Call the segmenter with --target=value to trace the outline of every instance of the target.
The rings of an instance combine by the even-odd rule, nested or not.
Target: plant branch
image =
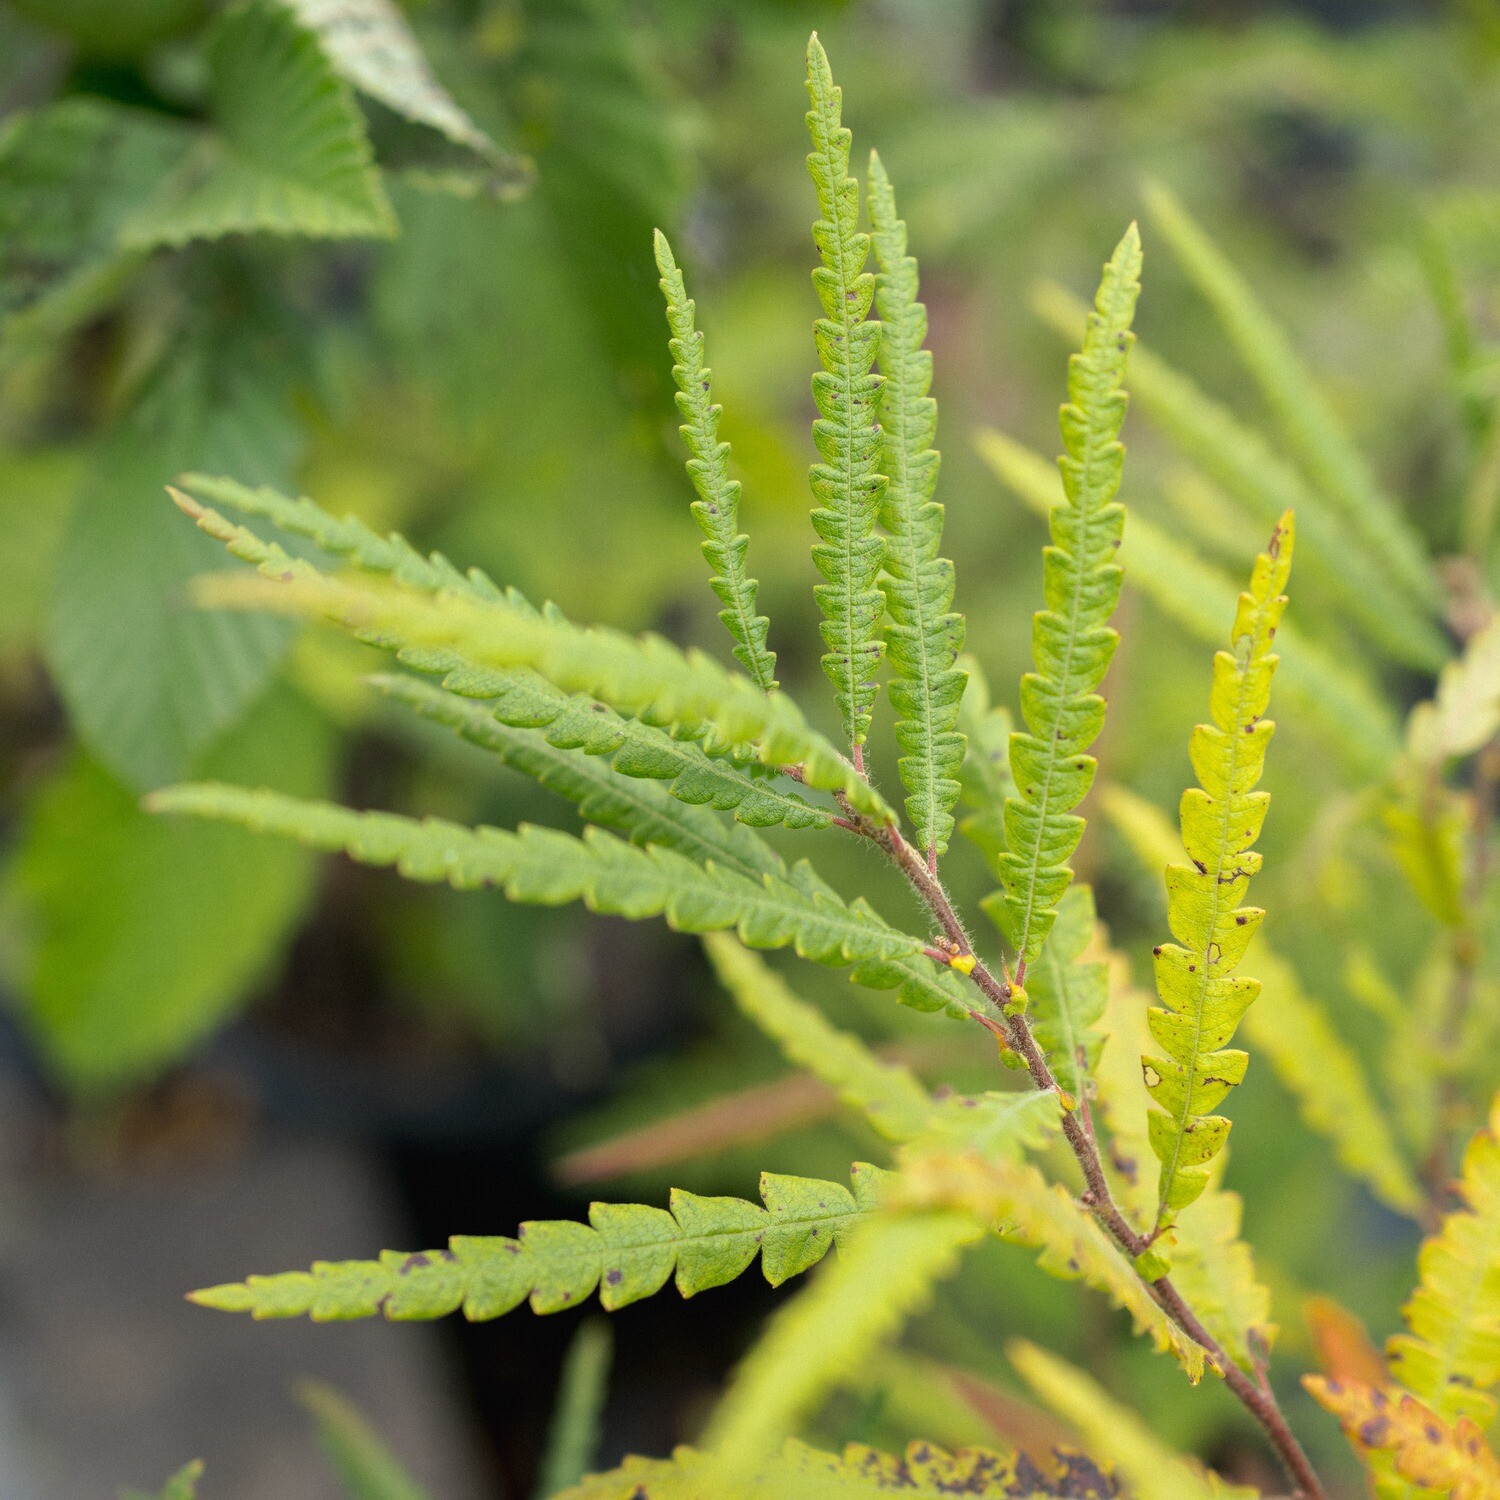
[[[1023,1013],[1011,1010],[1019,984],[1004,976],[997,977],[975,953],[962,922],[935,872],[896,827],[881,825],[854,810],[840,798],[846,815],[839,823],[877,843],[907,877],[949,941],[951,957],[1001,1013],[999,1021],[977,1011],[974,1017],[1020,1057],[1038,1090],[1057,1094],[1062,1102],[1062,1129],[1083,1174],[1086,1189],[1080,1198],[1133,1261],[1149,1248],[1150,1239],[1133,1228],[1115,1203],[1092,1132],[1079,1118],[1078,1104],[1062,1091]],[[1252,1380],[1232,1359],[1197,1317],[1168,1276],[1143,1281],[1155,1300],[1210,1357],[1234,1394],[1259,1423],[1304,1500],[1326,1500],[1326,1492],[1267,1385]]]

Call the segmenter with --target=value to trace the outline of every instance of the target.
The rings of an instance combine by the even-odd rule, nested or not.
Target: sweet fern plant
[[[873,155],[863,199],[827,58],[815,36],[808,49],[810,169],[818,201],[812,515],[823,640],[839,728],[831,738],[779,685],[694,304],[668,241],[655,242],[696,518],[738,669],[660,638],[580,625],[483,576],[273,490],[192,474],[171,491],[180,509],[248,566],[200,582],[203,604],[323,620],[390,651],[410,672],[377,678],[377,688],[575,804],[584,832],[457,826],[215,783],[174,786],[148,799],[155,812],[228,821],[455,888],[499,887],[515,902],[586,906],[700,935],[714,971],[740,1010],[890,1144],[887,1165],[856,1162],[836,1181],[764,1173],[758,1201],[675,1190],[665,1204],[594,1202],[585,1221],[529,1221],[512,1236],[456,1234],[445,1247],[259,1276],[192,1293],[202,1306],[264,1318],[500,1318],[524,1304],[543,1315],[597,1300],[608,1312],[674,1287],[690,1297],[758,1268],[774,1287],[830,1262],[778,1313],[732,1377],[697,1446],[584,1478],[563,1493],[581,1500],[913,1494],[1210,1497],[1223,1482],[1167,1447],[1082,1373],[1031,1344],[1011,1348],[1016,1371],[1078,1434],[1045,1462],[1014,1451],[823,1452],[798,1440],[829,1392],[852,1382],[976,1242],[993,1233],[1110,1300],[1191,1385],[1220,1380],[1261,1428],[1297,1495],[1326,1494],[1270,1380],[1270,1299],[1239,1230],[1240,1201],[1221,1186],[1230,1121],[1217,1112],[1250,1063],[1233,1044],[1269,976],[1276,1020],[1250,1029],[1358,1174],[1433,1231],[1391,1364],[1334,1362],[1312,1389],[1369,1454],[1382,1494],[1500,1495],[1500,1461],[1484,1444],[1500,1367],[1500,1158],[1491,1132],[1470,1143],[1451,1212],[1440,1159],[1421,1188],[1396,1147],[1349,1139],[1351,1124],[1394,1138],[1349,1054],[1269,949],[1249,951],[1264,914],[1246,902],[1269,798],[1260,788],[1295,545],[1292,510],[1276,508],[1242,592],[1199,591],[1218,638],[1176,835],[1156,812],[1107,787],[1101,802],[1165,877],[1167,941],[1154,949],[1156,1003],[1134,990],[1072,865],[1095,777],[1117,603],[1135,559],[1163,546],[1118,499],[1142,248],[1133,224],[1110,256],[1069,366],[1057,482],[997,435],[986,451],[1019,490],[1044,496],[1050,536],[1016,732],[975,671],[959,665],[964,630],[943,545],[926,317],[891,178]],[[1412,864],[1465,931],[1473,910],[1442,839],[1463,799],[1444,773],[1500,730],[1492,629],[1478,632],[1418,712],[1381,804]],[[781,948],[984,1031],[1008,1067],[978,1096],[934,1091],[824,1018],[757,951]],[[1398,578],[1401,606],[1426,624],[1401,638],[1408,655],[1449,652],[1431,616],[1427,568],[1385,509],[1361,514],[1350,553]],[[914,899],[898,922],[829,885],[810,860],[831,839],[857,840],[900,870]],[[942,865],[956,826],[975,842],[997,879],[989,938],[950,899]],[[1360,480],[1306,392],[1283,407],[1349,518],[1360,508]],[[862,752],[888,682],[907,817],[873,779]],[[1283,383],[1291,356],[1239,306],[1237,329]],[[1348,708],[1335,670],[1323,684],[1325,717]],[[1305,693],[1321,669],[1299,643],[1296,680]],[[1223,302],[1240,295],[1222,269],[1203,273]],[[1450,1095],[1443,1129],[1463,1127],[1459,1095]],[[1180,221],[1166,235],[1211,258]],[[1148,361],[1156,392],[1182,392]]]

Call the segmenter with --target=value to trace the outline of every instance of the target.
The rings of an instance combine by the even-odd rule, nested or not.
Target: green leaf
[[[1443,667],[1433,699],[1416,705],[1407,720],[1407,755],[1422,765],[1442,769],[1448,761],[1475,754],[1500,730],[1500,619],[1495,619],[1468,639],[1461,658]]]
[[[704,336],[695,327],[695,304],[689,297],[666,237],[658,230],[655,236],[656,259],[667,310],[677,406],[685,421],[679,430],[690,451],[687,471],[699,497],[690,510],[706,538],[701,548],[713,571],[711,585],[724,607],[718,616],[735,642],[734,654],[754,682],[766,693],[776,688],[775,655],[766,648],[769,620],[756,612],[757,582],[746,574],[744,562],[749,538],[738,530],[739,482],[728,476],[729,444],[718,439],[719,406],[713,403],[711,373],[704,361]]]
[[[959,831],[980,850],[995,879],[999,880],[999,859],[1006,849],[1003,811],[1008,800],[1018,794],[1010,769],[1009,748],[1014,723],[1008,709],[991,706],[989,687],[976,660],[970,656],[965,662],[969,683],[961,706],[960,723],[967,742],[961,777],[963,806],[971,811],[959,823]]]
[[[185,598],[188,581],[214,564],[219,554],[207,538],[191,533],[163,502],[162,483],[187,464],[227,462],[260,479],[285,477],[302,443],[273,348],[253,334],[230,335],[210,324],[195,330],[166,358],[131,412],[104,440],[87,473],[57,558],[46,636],[46,656],[75,727],[93,754],[127,785],[142,791],[186,775],[208,745],[237,720],[264,689],[291,639],[286,624],[270,620],[206,615]]]
[[[1277,1330],[1271,1319],[1270,1294],[1257,1275],[1250,1245],[1241,1236],[1243,1205],[1238,1194],[1212,1186],[1176,1218],[1170,1252],[1170,1269],[1174,1284],[1207,1329],[1237,1364],[1253,1375],[1273,1343]]]
[[[312,892],[313,862],[299,850],[254,839],[234,829],[154,820],[96,763],[79,753],[42,789],[24,827],[6,893],[24,942],[15,983],[22,997],[24,1019],[50,1065],[76,1090],[96,1090],[145,1077],[177,1059],[221,1021],[274,960]],[[216,748],[207,765],[218,774],[277,782],[299,792],[322,792],[331,778],[332,740],[326,724],[292,694],[280,689]]]
[[[809,786],[842,791],[854,806],[883,821],[894,816],[881,798],[824,738],[811,729],[793,701],[780,691],[768,695],[698,651],[684,652],[656,635],[633,639],[609,628],[575,628],[554,611],[542,616],[513,594],[502,595],[479,574],[462,579],[446,560],[423,560],[397,538],[382,542],[348,521],[310,520],[319,513],[309,502],[287,502],[281,497],[194,477],[191,490],[234,504],[265,505],[306,534],[347,538],[342,550],[376,571],[389,573],[413,589],[437,591],[437,597],[399,591],[354,578],[331,579],[193,500],[184,504],[200,526],[279,584],[270,590],[251,579],[225,580],[212,602],[324,616],[358,636],[400,651],[404,660],[432,673],[477,667],[488,684],[494,671],[529,667],[567,693],[585,693],[628,716],[638,717],[703,743],[707,750],[729,753],[747,745],[765,765],[794,768]]]
[[[297,1388],[298,1399],[316,1423],[320,1445],[351,1500],[427,1500],[426,1493],[407,1473],[381,1437],[352,1403],[328,1386],[306,1381]]]
[[[595,827],[580,837],[525,824],[515,833],[488,827],[473,829],[435,819],[418,820],[380,812],[355,812],[327,803],[300,800],[267,791],[211,783],[167,788],[147,799],[150,810],[228,821],[378,866],[396,866],[408,880],[451,883],[457,890],[501,886],[511,900],[554,906],[581,899],[594,911],[640,919],[661,914],[677,930],[700,933],[734,927],[751,947],[793,946],[803,956],[835,965],[914,954],[921,942],[890,927],[861,899],[847,906],[802,863],[784,879],[767,875],[755,880],[725,869],[701,867],[669,848],[632,846]]]
[[[1257,940],[1255,961],[1261,975],[1261,995],[1244,1017],[1246,1036],[1296,1101],[1304,1122],[1332,1143],[1340,1164],[1387,1206],[1409,1216],[1419,1215],[1425,1199],[1359,1058],[1335,1028],[1322,1003],[1306,991],[1295,969],[1260,936]],[[1177,830],[1157,807],[1121,787],[1110,784],[1101,789],[1100,806],[1153,877],[1180,860],[1183,848]]]
[[[1321,494],[1380,561],[1390,581],[1431,616],[1441,609],[1440,591],[1420,538],[1387,495],[1381,492],[1369,468],[1283,332],[1256,299],[1249,285],[1171,193],[1159,184],[1147,184],[1146,193],[1152,217],[1172,247],[1188,277],[1213,308],[1225,332],[1272,410],[1286,444],[1302,463]]]
[[[963,1211],[876,1214],[855,1230],[839,1259],[806,1291],[776,1315],[733,1377],[704,1434],[719,1473],[727,1477],[753,1472],[818,1405],[830,1390],[852,1378],[873,1351],[895,1334],[910,1316],[928,1303],[934,1283],[955,1273],[962,1251],[983,1236],[983,1225]]]
[[[239,233],[264,232],[322,238],[389,237],[398,232],[356,103],[316,40],[278,0],[246,0],[221,14],[208,40],[209,104],[215,127],[122,228],[121,245],[139,251]]]
[[[706,753],[696,742],[674,738],[667,730],[624,717],[589,696],[565,693],[530,672],[484,674],[464,669],[451,677],[455,690],[467,697],[486,699],[483,711],[505,725],[536,730],[551,745],[564,749],[578,748],[590,756],[611,756],[616,775],[661,782],[664,791],[684,803],[734,813],[735,820],[754,827],[784,825],[794,828],[821,828],[831,826],[833,813],[769,782],[752,763],[747,767]]]
[[[753,879],[766,874],[785,875],[780,857],[749,829],[727,824],[708,809],[684,803],[658,782],[622,775],[604,757],[555,745],[551,729],[519,728],[500,721],[489,709],[407,676],[381,674],[371,679],[375,687],[425,717],[453,728],[469,740],[494,753],[501,761],[576,804],[582,818],[628,835],[632,842],[670,847],[701,864],[712,862]],[[549,705],[561,695],[536,678],[539,691],[532,693],[528,684],[520,684],[521,694]],[[623,719],[632,732],[665,734]]]
[[[128,217],[181,159],[193,139],[185,125],[151,113],[87,98],[71,98],[32,113],[13,115],[0,130],[0,349],[42,348],[108,301],[138,263],[138,257],[120,250],[117,235]]]
[[[304,28],[316,35],[333,67],[353,86],[409,120],[423,124],[486,158],[500,155],[492,139],[481,130],[438,81],[412,30],[394,0],[285,0]]]
[[[0,663],[37,649],[44,622],[49,586],[72,506],[78,492],[82,458],[72,447],[41,447],[24,453],[0,452],[0,532],[6,539],[0,558]]]
[[[643,1205],[593,1203],[587,1225],[569,1221],[535,1221],[521,1225],[518,1238],[453,1236],[448,1249],[411,1254],[387,1250],[375,1261],[316,1262],[310,1271],[261,1276],[192,1293],[190,1300],[222,1311],[251,1313],[257,1319],[309,1316],[317,1322],[383,1316],[395,1320],[432,1319],[459,1311],[475,1322],[504,1315],[529,1298],[533,1312],[544,1315],[583,1303],[598,1289],[601,1305],[610,1312],[658,1292],[674,1273],[677,1289],[685,1298],[736,1279],[760,1256],[766,1279],[774,1286],[812,1266],[864,1216],[873,1211],[889,1173],[858,1163],[851,1170],[852,1192],[837,1183],[762,1173],[760,1205],[731,1197],[704,1197],[674,1188],[669,1211]]]
[[[1026,987],[1032,1033],[1044,1051],[1059,1085],[1077,1101],[1089,1098],[1089,1080],[1103,1044],[1103,1036],[1094,1029],[1104,1014],[1108,989],[1107,965],[1099,961],[1080,962],[1095,938],[1095,914],[1093,892],[1088,886],[1071,886],[1058,903],[1056,921],[1034,966],[1028,971]]]
[[[1462,1205],[1445,1217],[1438,1233],[1425,1241],[1418,1256],[1419,1284],[1402,1312],[1410,1332],[1392,1337],[1387,1348],[1392,1376],[1447,1422],[1466,1416],[1485,1429],[1496,1415],[1496,1402],[1490,1391],[1500,1380],[1500,1104],[1492,1108],[1487,1128],[1474,1135],[1465,1152],[1457,1190]]]
[[[812,278],[824,314],[813,327],[821,371],[813,378],[813,395],[819,413],[812,430],[822,461],[811,469],[812,522],[819,539],[811,554],[824,581],[815,588],[827,650],[821,664],[833,684],[848,739],[857,748],[866,738],[877,688],[875,676],[884,647],[878,632],[886,604],[876,582],[886,549],[874,528],[886,480],[878,470],[882,447],[876,412],[879,381],[872,371],[880,340],[880,325],[868,317],[875,292],[875,277],[866,270],[870,237],[858,230],[859,196],[857,183],[848,175],[851,134],[841,123],[841,91],[834,83],[825,52],[814,33],[807,53],[807,87],[813,105],[806,117],[814,148],[807,158],[821,214],[812,232],[823,263]]]
[[[1400,738],[1388,707],[1350,662],[1332,657],[1298,630],[1294,622],[1285,622],[1278,635],[1283,689],[1295,700],[1302,716],[1318,728],[1353,771],[1366,778],[1380,778],[1400,751]],[[1186,544],[1156,527],[1133,510],[1118,555],[1128,583],[1142,592],[1193,635],[1211,644],[1220,640],[1223,619],[1233,611],[1237,587],[1221,570],[1208,564]],[[1033,512],[1045,516],[1060,497],[1057,476],[1040,455],[998,432],[986,429],[977,435],[978,451],[992,470]]]
[[[1067,863],[1083,832],[1083,820],[1072,812],[1091,786],[1096,763],[1087,751],[1102,729],[1106,705],[1097,693],[1119,638],[1107,623],[1118,601],[1122,576],[1116,557],[1125,520],[1124,508],[1115,501],[1125,452],[1118,439],[1128,401],[1121,384],[1132,336],[1130,327],[1140,287],[1141,246],[1133,224],[1106,266],[1080,353],[1069,360],[1069,402],[1061,411],[1065,455],[1059,461],[1064,498],[1049,514],[1052,543],[1044,552],[1045,609],[1034,616],[1032,644],[1036,670],[1022,678],[1021,708],[1028,732],[1011,736],[1010,765],[1019,793],[1005,805],[1006,850],[999,861],[1007,924],[1022,971],[1038,957],[1073,872]]]
[[[890,691],[897,718],[895,734],[903,754],[898,763],[918,847],[932,857],[946,850],[951,835],[966,741],[956,729],[967,677],[954,665],[964,637],[963,617],[951,611],[954,586],[953,563],[939,556],[944,509],[933,500],[940,460],[934,448],[937,406],[930,394],[933,361],[926,348],[927,311],[918,298],[918,265],[907,252],[906,223],[897,216],[894,192],[877,154],[871,153],[869,182],[871,237],[878,269],[875,298],[880,317],[878,418],[881,432],[880,468],[887,477],[879,518],[888,535],[881,583],[891,621],[884,635],[894,678]]]
[[[862,1114],[879,1133],[893,1141],[911,1141],[932,1123],[936,1107],[929,1093],[906,1067],[881,1060],[859,1039],[831,1025],[818,1009],[797,998],[774,971],[726,933],[705,935],[704,946],[719,978],[748,1017],[776,1041],[790,1060],[814,1074],[833,1089],[843,1103]]]
[[[582,1323],[568,1346],[535,1498],[545,1500],[580,1482],[596,1464],[600,1437],[600,1421],[607,1394],[613,1335],[607,1322],[595,1318]]]
[[[1133,1267],[1096,1219],[1059,1184],[1050,1184],[1032,1164],[968,1153],[914,1150],[905,1156],[890,1199],[894,1206],[959,1208],[995,1226],[1003,1239],[1039,1251],[1038,1263],[1045,1272],[1064,1280],[1079,1279],[1130,1313],[1136,1332],[1149,1336],[1158,1352],[1170,1352],[1194,1384],[1203,1376],[1205,1354],[1157,1304]]]
[[[167,1483],[156,1500],[196,1500],[198,1487],[204,1468],[202,1461],[196,1460],[181,1468]],[[140,1492],[131,1490],[125,1493],[122,1500],[152,1500]]]
[[[1253,1496],[1254,1491],[1227,1485],[1200,1469],[1198,1465],[1172,1450],[1144,1426],[1137,1415],[1117,1403],[1087,1374],[1037,1346],[1018,1338],[1006,1346],[1009,1359],[1039,1398],[1078,1432],[1094,1452],[1106,1455],[1127,1481],[1138,1500],[1229,1500],[1229,1496]]]
[[[908,1500],[946,1500],[957,1494],[982,1500],[1024,1500],[1049,1495],[1064,1500],[1114,1500],[1117,1490],[1112,1478],[1084,1455],[1060,1451],[1046,1470],[1031,1459],[969,1447],[953,1455],[927,1441],[911,1442],[904,1456],[889,1455],[858,1444],[849,1444],[840,1455],[823,1452],[792,1440],[779,1455],[758,1466],[753,1474],[737,1476],[732,1491],[735,1500],[879,1500],[896,1493]],[[620,1468],[587,1478],[556,1500],[727,1500],[722,1477],[713,1455],[679,1447],[669,1460],[628,1457]]]
[[[1258,434],[1147,347],[1138,345],[1131,353],[1132,393],[1142,412],[1158,424],[1177,447],[1262,527],[1272,525],[1287,508],[1296,511],[1299,536],[1299,568],[1305,585],[1327,593],[1392,659],[1434,671],[1451,657],[1451,648],[1429,609],[1414,605],[1406,594],[1391,584],[1385,570],[1332,506]],[[1055,283],[1044,283],[1033,293],[1033,307],[1063,337],[1070,337],[1085,313],[1080,303]]]
[[[1263,858],[1253,850],[1271,798],[1256,790],[1274,725],[1265,715],[1278,658],[1270,648],[1287,601],[1283,591],[1290,573],[1294,536],[1289,513],[1274,531],[1267,551],[1257,558],[1248,592],[1241,594],[1230,637],[1231,649],[1215,655],[1210,703],[1211,722],[1194,728],[1189,751],[1200,786],[1184,792],[1181,805],[1182,838],[1190,863],[1167,866],[1168,923],[1178,942],[1154,949],[1157,986],[1162,1003],[1147,1014],[1153,1038],[1166,1054],[1142,1058],[1155,1108],[1148,1117],[1152,1145],[1161,1163],[1157,1225],[1167,1224],[1208,1186],[1207,1165],[1225,1144],[1231,1122],[1210,1112],[1243,1077],[1249,1057],[1225,1046],[1261,988],[1258,981],[1233,976],[1265,913],[1240,904]]]

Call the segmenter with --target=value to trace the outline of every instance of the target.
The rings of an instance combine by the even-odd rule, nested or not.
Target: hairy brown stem
[[[973,1016],[1019,1055],[1038,1090],[1063,1094],[1023,1014],[1004,1012],[1014,993],[1009,979],[995,976],[978,956],[934,869],[903,837],[897,828],[879,824],[856,812],[840,799],[846,815],[839,823],[875,841],[905,874],[949,941],[955,957],[973,961],[968,977],[1001,1014],[999,1021],[978,1011]],[[1253,1381],[1231,1358],[1193,1312],[1167,1275],[1144,1283],[1155,1301],[1214,1362],[1230,1389],[1260,1425],[1304,1500],[1326,1500],[1326,1492],[1266,1383]],[[1151,1241],[1133,1228],[1114,1201],[1093,1134],[1078,1117],[1076,1109],[1062,1109],[1062,1129],[1087,1185],[1081,1199],[1132,1261],[1148,1249]]]

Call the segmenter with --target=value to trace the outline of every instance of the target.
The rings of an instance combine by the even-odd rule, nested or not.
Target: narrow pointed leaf
[[[815,34],[809,43],[807,85],[812,106],[806,117],[814,148],[807,158],[821,215],[812,232],[823,264],[812,276],[823,313],[813,330],[821,371],[813,378],[813,395],[819,413],[812,430],[822,462],[812,467],[814,561],[824,581],[815,588],[826,649],[821,665],[832,682],[849,741],[857,748],[866,738],[876,692],[875,675],[884,648],[878,632],[886,603],[876,583],[885,548],[874,527],[886,479],[880,472],[881,436],[876,421],[877,377],[871,373],[880,339],[880,325],[868,317],[875,291],[875,277],[865,269],[871,242],[859,228],[859,187],[848,174],[851,134],[841,123],[841,90],[834,84],[828,60]]]
[[[684,421],[679,430],[691,454],[686,468],[699,498],[691,506],[692,513],[706,539],[701,548],[712,569],[712,588],[723,606],[719,618],[735,642],[734,654],[754,682],[766,693],[776,688],[775,655],[767,649],[768,618],[757,613],[757,581],[746,574],[745,557],[749,539],[738,528],[739,482],[728,475],[729,445],[717,436],[721,408],[712,401],[712,373],[705,363],[704,335],[696,329],[694,301],[687,296],[684,281],[665,236],[657,231],[654,248],[667,310],[677,405]]]
[[[383,1316],[393,1320],[434,1319],[459,1311],[473,1321],[499,1317],[528,1300],[534,1313],[551,1313],[582,1304],[596,1291],[607,1312],[655,1294],[672,1278],[683,1297],[732,1281],[761,1257],[765,1276],[774,1286],[812,1266],[862,1218],[875,1210],[890,1174],[863,1163],[851,1170],[852,1190],[831,1182],[766,1173],[761,1180],[762,1205],[731,1197],[706,1197],[673,1189],[670,1211],[643,1205],[593,1203],[587,1225],[567,1220],[523,1223],[517,1238],[454,1236],[446,1249],[415,1253],[384,1251],[376,1261],[316,1262],[309,1271],[259,1276],[193,1293],[189,1300],[220,1311],[250,1313],[256,1320],[308,1316],[317,1322]]]
[[[394,866],[409,880],[448,883],[459,889],[501,886],[511,900],[551,906],[582,899],[591,910],[638,919],[661,915],[677,930],[703,932],[735,928],[750,947],[794,946],[801,955],[837,965],[909,955],[920,950],[921,942],[888,926],[862,900],[848,906],[801,863],[784,878],[769,875],[753,878],[725,869],[699,866],[670,848],[633,846],[596,827],[579,837],[525,824],[516,832],[484,827],[473,829],[435,819],[418,820],[381,812],[355,812],[338,806],[218,784],[198,784],[165,789],[148,799],[151,811],[191,815],[235,823],[378,866]]]
[[[1277,636],[1283,658],[1282,687],[1295,700],[1301,716],[1318,728],[1350,769],[1365,778],[1380,777],[1400,751],[1400,736],[1389,708],[1364,677],[1347,662],[1333,658],[1288,621]],[[1118,555],[1128,584],[1143,593],[1193,635],[1212,644],[1220,640],[1223,619],[1233,611],[1237,587],[1221,570],[1207,563],[1188,544],[1156,527],[1134,510]],[[1045,516],[1060,496],[1057,478],[1042,456],[994,430],[978,434],[979,452],[994,473],[1035,513]]]
[[[878,156],[871,153],[869,201],[876,263],[876,304],[880,317],[879,367],[882,380],[878,410],[881,433],[880,469],[887,477],[879,518],[887,534],[882,584],[891,621],[884,638],[892,670],[891,701],[897,715],[895,731],[902,754],[897,766],[908,793],[906,804],[919,849],[941,854],[950,842],[965,739],[956,727],[966,678],[954,663],[963,645],[964,619],[951,611],[955,575],[952,563],[939,555],[944,508],[933,500],[940,458],[933,446],[938,408],[931,395],[932,357],[925,347],[928,314],[918,298],[918,266],[907,252],[906,224],[898,216],[893,190]]]
[[[1200,785],[1184,792],[1180,811],[1183,840],[1190,863],[1170,865],[1166,871],[1169,926],[1178,942],[1154,949],[1158,993],[1163,1003],[1147,1016],[1154,1040],[1164,1053],[1142,1059],[1155,1108],[1148,1117],[1152,1145],[1161,1163],[1157,1224],[1167,1224],[1209,1184],[1207,1165],[1224,1145],[1231,1123],[1211,1112],[1245,1073],[1247,1055],[1227,1048],[1239,1021],[1260,990],[1259,981],[1233,976],[1264,912],[1240,904],[1262,859],[1254,850],[1270,797],[1256,790],[1274,725],[1265,715],[1278,658],[1271,648],[1286,601],[1293,546],[1292,518],[1288,514],[1273,534],[1267,550],[1257,558],[1248,592],[1241,595],[1231,634],[1231,649],[1215,656],[1209,722],[1194,729],[1189,750]]]
[[[228,607],[257,608],[330,619],[358,637],[400,652],[402,659],[426,672],[445,673],[449,688],[461,687],[463,669],[477,669],[476,692],[488,692],[495,672],[529,667],[567,693],[584,693],[628,716],[643,718],[726,753],[748,744],[767,766],[796,766],[807,785],[842,790],[854,805],[884,821],[892,815],[883,800],[807,722],[792,700],[782,693],[767,694],[698,651],[685,652],[656,635],[633,638],[608,628],[579,629],[552,612],[538,613],[518,598],[485,588],[487,580],[471,577],[454,586],[427,581],[453,569],[441,559],[417,562],[415,583],[404,587],[377,580],[329,576],[180,492],[177,502],[235,555],[256,565],[265,578],[241,574],[210,581],[202,593],[206,602]],[[398,579],[415,554],[392,541],[387,572]],[[356,539],[350,551],[364,551],[364,539]]]
[[[1044,552],[1044,609],[1033,618],[1034,671],[1022,678],[1021,705],[1027,732],[1013,734],[1009,762],[1018,790],[1004,812],[1007,852],[999,859],[1007,926],[1022,965],[1038,957],[1073,872],[1067,863],[1081,835],[1084,822],[1073,812],[1091,787],[1096,762],[1087,752],[1102,728],[1106,706],[1097,693],[1119,639],[1108,623],[1119,597],[1122,575],[1116,558],[1126,515],[1116,500],[1125,450],[1118,440],[1128,402],[1122,386],[1141,269],[1141,244],[1133,224],[1107,264],[1080,352],[1069,361],[1069,404],[1062,407],[1061,424],[1065,453],[1059,460],[1064,496],[1049,515],[1052,543]]]
[[[1284,439],[1327,500],[1384,565],[1391,581],[1430,613],[1438,612],[1440,592],[1421,540],[1387,495],[1381,492],[1372,473],[1283,331],[1257,301],[1248,284],[1172,193],[1159,184],[1147,184],[1147,199],[1155,222],[1172,247],[1185,272],[1213,308],[1228,337],[1277,418]]]
[[[1451,657],[1451,649],[1430,608],[1416,604],[1395,585],[1363,539],[1346,524],[1338,511],[1256,432],[1147,346],[1138,345],[1131,354],[1131,390],[1142,413],[1162,428],[1174,444],[1256,522],[1257,533],[1289,508],[1298,516],[1299,570],[1308,589],[1327,592],[1392,659],[1428,670],[1435,670]],[[1043,283],[1033,294],[1033,307],[1056,331],[1069,338],[1083,314],[1082,304],[1054,283]]]

